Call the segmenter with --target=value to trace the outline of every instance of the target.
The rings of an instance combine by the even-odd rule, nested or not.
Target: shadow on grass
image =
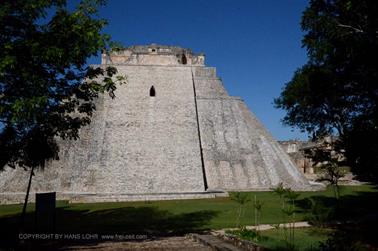
[[[143,237],[140,240],[173,235],[183,235],[187,233],[193,233],[208,230],[207,225],[218,213],[215,211],[206,210],[188,213],[178,214],[173,214],[168,211],[163,210],[153,207],[128,207],[93,211],[85,210],[72,210],[68,207],[56,208],[56,223],[54,231],[36,231],[35,220],[34,213],[29,213],[26,218],[26,222],[23,233],[50,233],[65,234],[56,241],[56,237],[44,236],[47,239],[36,241],[26,235],[21,235],[22,238],[29,238],[22,245],[22,250],[26,245],[28,250],[54,250],[66,245],[78,243],[95,244],[101,242],[106,241],[107,235],[129,236],[132,238],[125,240],[138,240],[131,237],[138,235]],[[20,215],[13,216],[0,218],[0,250],[13,250],[19,243],[19,230],[18,230]],[[116,237],[113,241],[122,240]],[[91,238],[86,239],[82,236],[88,236]]]
[[[310,198],[321,206],[321,208],[328,209],[328,214],[325,220],[326,225],[336,230],[330,235],[328,240],[324,244],[321,250],[378,250],[378,238],[376,238],[378,223],[378,187],[375,187],[373,192],[357,192],[353,195],[341,195],[338,201],[334,198],[325,196],[314,196]],[[299,210],[306,213],[307,212],[310,218],[313,217],[310,200],[307,198],[296,201],[296,205]]]
[[[373,214],[374,215],[378,213],[378,203],[374,203],[378,200],[378,187],[374,187],[374,191],[368,192],[357,192],[353,195],[341,195],[338,201],[334,197],[317,195],[308,198],[296,200],[295,204],[299,212],[309,213],[311,209],[311,205],[310,198],[316,203],[322,205],[323,207],[331,209],[332,213],[330,215],[329,221],[361,221],[365,217]]]

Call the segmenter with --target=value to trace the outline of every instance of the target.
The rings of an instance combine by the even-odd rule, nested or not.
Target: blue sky
[[[206,56],[206,65],[216,67],[217,71],[230,95],[239,96],[246,102],[248,106],[273,135],[277,140],[295,139],[307,139],[307,135],[283,126],[280,121],[284,115],[283,111],[278,110],[273,107],[273,99],[279,95],[285,83],[290,80],[295,70],[306,62],[306,51],[301,46],[302,33],[300,29],[300,22],[301,14],[309,2],[302,0],[185,0],[161,0],[157,1],[139,0],[109,0],[106,6],[101,8],[100,15],[110,23],[104,31],[111,35],[113,40],[121,42],[125,46],[155,43],[167,45],[176,45],[187,48],[191,48],[194,52],[204,52]],[[90,63],[99,63],[100,59],[95,57]]]

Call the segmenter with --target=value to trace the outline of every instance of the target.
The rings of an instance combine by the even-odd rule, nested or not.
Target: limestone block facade
[[[80,131],[80,141],[61,141],[60,160],[48,163],[44,170],[38,170],[33,178],[32,193],[56,191],[58,199],[66,199],[72,201],[109,201],[212,197],[220,191],[251,190],[267,190],[282,182],[285,186],[298,190],[310,190],[314,189],[292,162],[288,156],[240,98],[229,96],[217,74],[215,68],[205,66],[204,54],[194,55],[191,50],[177,47],[152,44],[147,46],[135,46],[107,55],[103,54],[101,66],[114,65],[119,73],[127,76],[127,84],[117,87],[115,100],[103,95],[97,101],[97,110],[90,125]],[[0,175],[0,202],[5,203],[21,202],[25,193],[29,173],[21,169],[6,168]]]

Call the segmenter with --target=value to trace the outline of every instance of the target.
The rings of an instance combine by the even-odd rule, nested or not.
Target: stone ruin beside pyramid
[[[38,170],[33,179],[31,193],[56,191],[58,198],[78,202],[166,199],[214,197],[221,191],[237,191],[268,190],[282,182],[284,186],[297,190],[313,190],[314,186],[310,184],[271,135],[249,110],[241,98],[229,96],[216,72],[216,68],[204,66],[205,56],[193,54],[191,50],[178,47],[152,44],[147,46],[133,46],[109,55],[102,55],[101,67],[112,65],[116,67],[119,73],[127,76],[127,84],[118,86],[114,100],[104,95],[97,100],[97,110],[90,125],[82,129],[79,141],[61,141],[60,146],[60,160],[48,162],[44,171]],[[8,167],[4,172],[0,172],[0,201],[4,203],[21,202],[25,194],[29,173],[20,168],[12,169]]]

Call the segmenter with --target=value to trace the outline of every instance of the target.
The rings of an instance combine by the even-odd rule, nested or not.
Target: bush
[[[226,233],[229,234],[234,235],[242,239],[257,242],[261,239],[261,236],[258,231],[245,228],[245,227],[240,228],[242,229],[236,230],[227,230]]]
[[[326,206],[322,203],[311,198],[309,199],[310,205],[309,214],[306,218],[309,223],[318,227],[325,227],[328,220],[332,212],[332,209]]]

